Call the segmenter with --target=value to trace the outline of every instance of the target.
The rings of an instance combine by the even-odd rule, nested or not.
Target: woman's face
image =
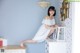
[[[51,17],[52,16],[54,15],[54,12],[51,8],[49,12]]]

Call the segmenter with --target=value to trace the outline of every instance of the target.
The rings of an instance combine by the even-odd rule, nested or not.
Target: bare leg
[[[26,41],[22,41],[20,46],[23,47],[25,46],[25,43],[37,43],[37,41],[31,40],[24,40]],[[49,36],[54,32],[55,28],[52,28],[47,37],[46,40],[48,37]]]
[[[51,30],[48,35],[46,39],[48,39],[49,36],[53,33],[55,29],[51,29]]]
[[[28,43],[37,43],[37,41],[31,40],[24,40],[26,41],[22,41],[20,45],[21,47],[25,47],[25,44]]]
[[[59,25],[54,25],[56,26],[52,28],[48,35],[49,37],[51,35],[58,26]]]

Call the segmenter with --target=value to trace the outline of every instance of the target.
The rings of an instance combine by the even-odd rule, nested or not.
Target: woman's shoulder
[[[49,19],[49,16],[45,16],[45,19]]]

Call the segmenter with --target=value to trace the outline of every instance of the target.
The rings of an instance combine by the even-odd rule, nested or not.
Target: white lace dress
[[[51,25],[49,26],[54,25],[55,25],[55,19],[50,19],[52,20],[48,19],[43,19],[41,27],[39,29],[32,40],[36,40],[38,42],[43,42],[47,37],[51,29],[49,29],[45,28],[45,23],[47,25]]]

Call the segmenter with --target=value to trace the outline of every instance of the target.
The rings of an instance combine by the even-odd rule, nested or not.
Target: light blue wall
[[[8,39],[9,44],[17,44],[21,42],[21,41],[25,39],[29,39],[33,38],[33,37],[37,31],[39,27],[41,24],[41,22],[44,16],[45,12],[44,10],[40,8],[37,4],[38,0],[33,0],[35,1],[29,0],[2,0],[0,6],[0,35],[3,36]]]
[[[41,22],[44,17],[47,13],[47,8],[45,9],[43,9],[39,7],[37,2],[40,0],[0,0],[0,36],[2,36],[7,39],[8,39],[8,44],[12,45],[16,44],[20,44],[21,41],[27,39],[32,39],[36,33],[39,28],[41,24]],[[33,45],[31,47],[34,49],[29,49],[33,51],[31,52],[30,50],[29,53],[34,53],[32,52],[37,53],[35,52],[40,53],[38,52],[43,53],[44,53],[44,43],[40,44],[39,46],[39,44],[35,44],[36,48],[37,48],[37,51]],[[58,15],[59,17],[59,5],[61,4],[58,4],[58,0],[49,0],[51,3],[51,5],[55,6],[57,11],[57,14],[55,18],[56,18],[56,23],[60,23],[58,17],[59,19]],[[43,52],[40,52],[41,51]]]
[[[47,8],[45,9],[40,8],[37,4],[39,3],[36,3],[40,0],[33,0],[35,1],[29,0],[0,0],[0,36],[5,36],[3,37],[8,39],[8,43],[11,44],[19,44],[22,40],[27,39],[32,39],[37,31],[41,24],[41,22],[44,17],[47,13]],[[51,0],[50,3],[51,1],[51,5],[55,6],[58,11],[59,7],[58,9],[59,5],[59,3],[58,5],[56,0]],[[57,10],[57,14],[58,16],[58,12]],[[57,15],[56,18],[58,18]]]

